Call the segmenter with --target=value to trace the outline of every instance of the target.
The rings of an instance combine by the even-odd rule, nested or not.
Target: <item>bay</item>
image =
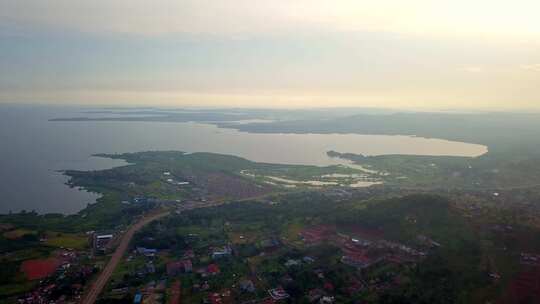
[[[220,128],[214,125],[198,123],[134,122],[98,122],[86,121],[74,122],[48,121],[53,118],[78,116],[88,108],[49,106],[0,105],[0,213],[34,210],[41,213],[55,212],[68,214],[77,212],[98,198],[97,194],[70,188],[65,185],[67,178],[57,171],[69,169],[82,170],[100,170],[126,164],[122,161],[91,156],[100,153],[119,153],[156,150],[176,150],[188,152],[210,152],[234,155],[260,162],[325,166],[345,163],[346,161],[328,157],[325,153],[330,150],[368,155],[398,154],[468,156],[473,157],[484,154],[487,150],[486,146],[443,140],[404,136],[344,134],[263,134],[240,132],[236,130]]]

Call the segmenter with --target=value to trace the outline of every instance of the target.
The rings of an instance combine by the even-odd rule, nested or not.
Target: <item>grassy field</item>
[[[6,239],[13,240],[19,239],[25,236],[26,235],[36,235],[37,233],[36,231],[27,229],[24,229],[20,228],[22,229],[17,229],[5,232],[4,233],[3,235]]]
[[[74,234],[55,232],[48,232],[46,235],[45,245],[53,247],[66,248],[81,250],[88,248],[89,244],[89,239],[87,235],[81,234]]]
[[[6,299],[2,299],[5,298],[15,295],[30,291],[35,286],[35,282],[23,282],[21,283],[16,283],[12,284],[0,285],[0,303],[10,303],[10,301]]]

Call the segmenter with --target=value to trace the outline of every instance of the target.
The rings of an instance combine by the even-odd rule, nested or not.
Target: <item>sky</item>
[[[441,109],[540,110],[540,1],[534,0],[405,0],[382,0],[374,1],[352,0],[137,0],[0,0],[0,102],[112,105],[274,107],[371,107]]]

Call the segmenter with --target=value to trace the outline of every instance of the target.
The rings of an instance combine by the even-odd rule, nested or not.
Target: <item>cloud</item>
[[[484,72],[484,68],[479,66],[466,66],[461,68],[458,70],[463,71],[469,73],[480,73]]]
[[[504,0],[411,0],[407,1],[395,0],[368,1],[364,0],[209,0],[60,0],[2,0],[0,4],[0,27],[23,25],[38,29],[47,28],[97,33],[123,33],[149,35],[177,33],[215,34],[220,35],[273,33],[286,31],[293,32],[300,30],[329,31],[383,31],[412,34],[447,35],[482,35],[536,37],[540,34],[540,22],[536,15],[540,8],[540,2],[536,0],[518,0],[509,2]]]
[[[536,64],[531,64],[523,65],[520,67],[524,70],[538,72],[540,72],[540,63]]]
[[[536,16],[540,8],[540,1],[471,0],[380,0],[376,1],[354,0],[55,0],[0,0],[0,100],[78,100],[86,102],[109,100],[118,102],[162,100],[188,103],[191,99],[210,104],[215,99],[266,104],[279,99],[285,104],[290,100],[307,103],[317,99],[351,105],[358,101],[369,103],[386,102],[396,105],[416,101],[447,106],[474,101],[488,103],[494,100],[539,102],[537,86],[540,76],[538,64],[521,64],[540,62],[540,19]]]

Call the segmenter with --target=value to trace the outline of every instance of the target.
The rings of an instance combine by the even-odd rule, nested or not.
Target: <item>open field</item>
[[[27,229],[16,229],[14,230],[8,231],[3,233],[3,235],[6,239],[13,240],[19,239],[25,236],[26,235],[36,235],[36,231],[31,230]]]
[[[53,274],[56,269],[61,265],[62,261],[57,258],[51,257],[51,258],[35,260],[27,260],[22,263],[21,267],[21,271],[23,271],[28,279],[29,280],[36,280],[45,278]]]
[[[46,235],[46,239],[45,244],[52,247],[69,248],[79,250],[86,249],[89,245],[89,237],[83,234],[73,234],[54,232],[48,232]]]

